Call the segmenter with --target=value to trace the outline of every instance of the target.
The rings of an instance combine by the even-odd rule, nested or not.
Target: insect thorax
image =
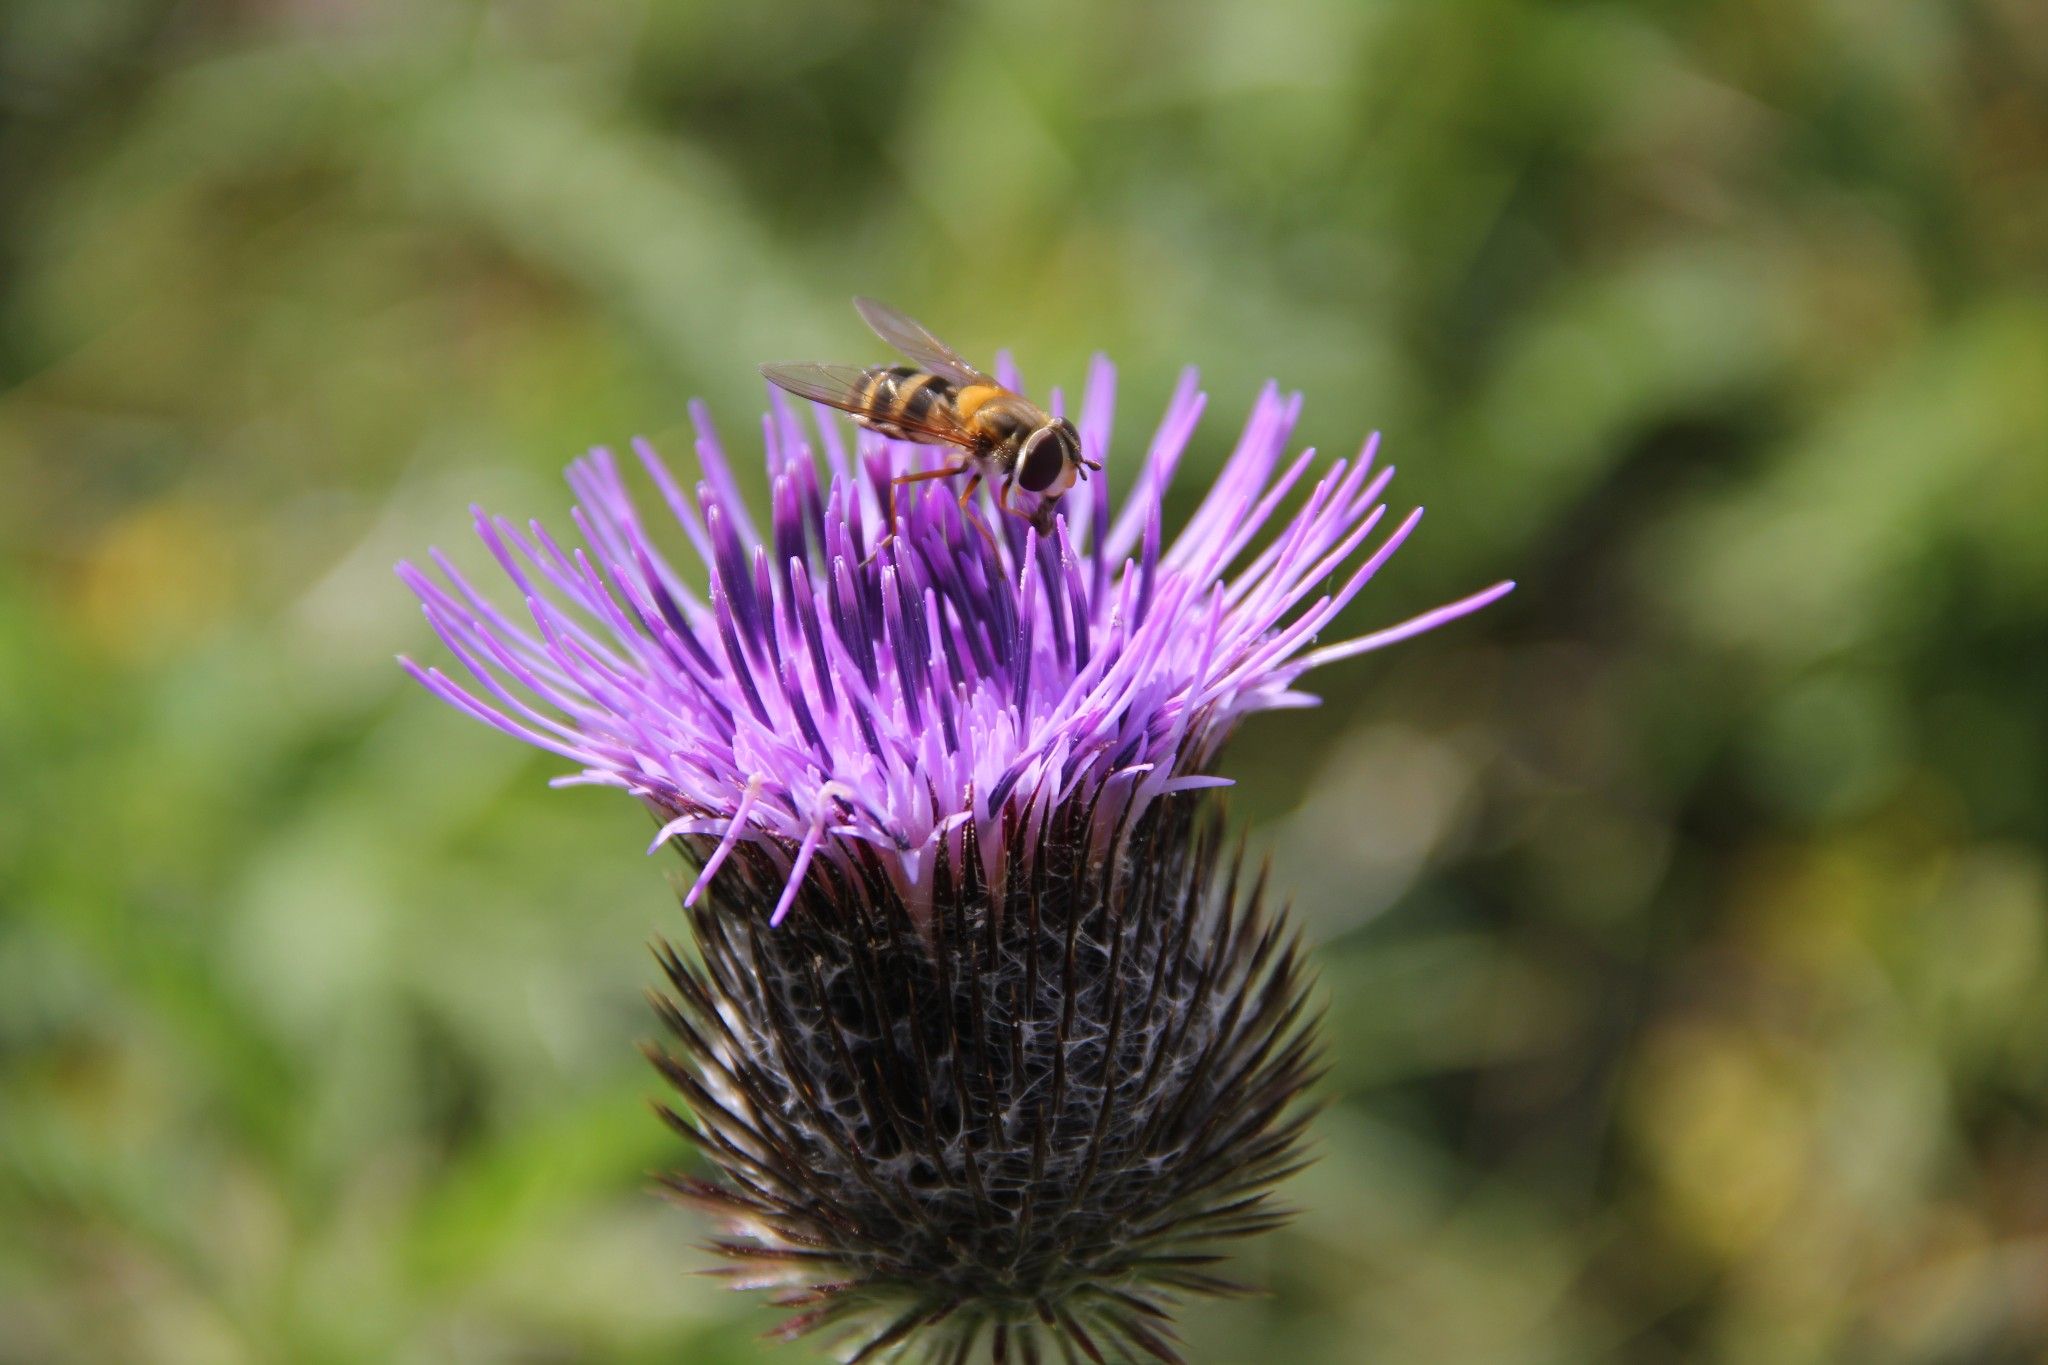
[[[1046,420],[1036,406],[1017,395],[990,385],[969,385],[957,391],[954,397],[956,414],[962,425],[983,444],[992,450],[1007,448],[1014,452],[1015,446]]]

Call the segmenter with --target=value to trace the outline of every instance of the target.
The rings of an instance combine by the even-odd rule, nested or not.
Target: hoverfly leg
[[[984,477],[978,469],[971,477],[958,502],[963,518],[970,523],[988,544],[992,552],[1000,559],[1000,551],[994,534],[979,515],[968,504]]]
[[[997,504],[999,509],[1041,530],[1036,516],[1018,507],[1011,506],[1008,500],[1010,492],[1015,483],[1015,475],[1013,470],[1006,478],[998,493]]]
[[[951,466],[934,470],[916,471],[895,477],[890,480],[887,532],[858,567],[865,570],[896,537],[897,515],[897,490],[900,485],[949,477],[965,471],[971,467],[966,461]]]

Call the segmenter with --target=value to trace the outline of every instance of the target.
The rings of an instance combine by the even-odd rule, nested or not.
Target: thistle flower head
[[[965,502],[939,479],[899,486],[893,539],[883,529],[893,475],[940,466],[933,449],[867,437],[850,448],[838,419],[777,406],[763,423],[771,518],[757,530],[709,420],[695,410],[699,480],[689,493],[645,444],[634,450],[676,527],[650,527],[627,493],[618,461],[601,449],[570,468],[579,545],[478,512],[476,529],[523,603],[502,608],[435,552],[438,574],[400,567],[467,679],[406,662],[427,688],[468,713],[577,765],[558,780],[624,787],[699,870],[688,895],[697,953],[660,952],[674,996],[658,1004],[680,1050],[653,1054],[685,1104],[667,1117],[716,1167],[716,1180],[674,1176],[671,1189],[723,1219],[738,1279],[798,1309],[786,1331],[837,1330],[852,1360],[891,1354],[966,1361],[982,1342],[995,1359],[1176,1357],[1166,1308],[1179,1293],[1227,1291],[1207,1244],[1277,1222],[1267,1188],[1298,1161],[1299,1098],[1315,1067],[1295,953],[1194,798],[1230,729],[1247,713],[1314,702],[1294,685],[1305,671],[1418,634],[1498,598],[1505,583],[1403,623],[1333,643],[1319,637],[1415,528],[1418,512],[1386,524],[1387,468],[1286,452],[1300,399],[1266,388],[1215,482],[1179,534],[1167,536],[1162,506],[1204,406],[1191,372],[1176,389],[1142,459],[1109,458],[1114,370],[1095,362],[1077,416],[1083,453],[1107,470],[1029,521]],[[668,544],[688,546],[696,571],[679,569]]]
[[[1292,685],[1308,669],[1392,643],[1485,605],[1507,584],[1370,635],[1318,645],[1318,637],[1416,527],[1418,508],[1359,553],[1383,522],[1390,468],[1374,468],[1372,450],[1328,465],[1289,514],[1282,507],[1316,464],[1313,450],[1283,460],[1300,397],[1263,391],[1223,471],[1186,527],[1168,542],[1161,507],[1205,403],[1191,372],[1184,376],[1120,505],[1102,476],[1060,501],[1047,536],[1013,517],[966,511],[939,482],[900,488],[897,535],[874,556],[894,473],[942,464],[931,448],[872,439],[855,455],[822,410],[814,430],[782,403],[763,425],[773,509],[766,537],[757,530],[707,416],[695,409],[700,480],[689,494],[644,442],[634,450],[704,570],[703,593],[675,566],[627,493],[617,460],[601,448],[569,469],[582,545],[567,549],[536,522],[525,527],[476,511],[476,531],[523,598],[526,621],[502,610],[435,551],[444,582],[410,564],[399,569],[470,681],[405,662],[429,690],[500,729],[581,765],[559,781],[622,786],[664,817],[655,847],[675,836],[716,836],[689,900],[694,901],[740,842],[751,842],[787,866],[772,919],[787,915],[805,875],[820,859],[853,876],[870,849],[922,919],[932,865],[947,842],[957,858],[970,823],[992,873],[1012,837],[1037,838],[1051,808],[1077,801],[1097,811],[1091,838],[1174,792],[1225,783],[1205,769],[1238,719],[1260,710],[1314,703]],[[1109,449],[1114,371],[1096,362],[1077,422],[1086,455],[1101,461]],[[994,522],[995,547],[968,518]]]

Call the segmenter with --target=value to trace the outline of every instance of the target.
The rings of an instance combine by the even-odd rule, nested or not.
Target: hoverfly
[[[958,505],[994,547],[994,537],[967,504],[984,478],[997,489],[997,507],[1044,530],[1052,506],[1074,483],[1102,465],[1083,456],[1077,430],[1066,418],[1054,416],[967,362],[920,323],[873,299],[855,298],[854,307],[877,334],[917,364],[865,367],[807,363],[763,364],[760,371],[772,383],[789,392],[851,413],[859,425],[896,439],[953,446],[961,453],[955,463],[943,468],[902,474],[891,480],[888,531],[876,551],[893,539],[896,522],[895,492],[900,485],[970,473]],[[1037,517],[1010,505],[1012,488],[1038,495]]]

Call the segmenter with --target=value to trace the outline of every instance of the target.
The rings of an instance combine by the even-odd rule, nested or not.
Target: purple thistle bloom
[[[1085,837],[1097,845],[1172,793],[1227,783],[1206,770],[1237,721],[1250,712],[1315,703],[1294,685],[1307,670],[1401,641],[1486,606],[1513,586],[1505,582],[1399,624],[1331,644],[1317,639],[1416,527],[1420,508],[1385,528],[1388,469],[1373,467],[1374,447],[1326,466],[1289,513],[1282,507],[1315,466],[1313,450],[1285,457],[1301,398],[1265,388],[1223,470],[1186,527],[1168,542],[1161,507],[1206,401],[1187,371],[1119,505],[1108,496],[1115,464],[1059,502],[1047,536],[983,503],[999,553],[942,481],[903,487],[896,538],[876,554],[894,471],[937,466],[932,449],[867,436],[849,453],[840,422],[820,410],[814,426],[780,400],[763,425],[772,512],[765,537],[755,526],[707,414],[693,405],[701,479],[689,495],[647,444],[634,450],[709,579],[700,595],[642,522],[613,454],[600,448],[568,470],[582,546],[566,548],[541,527],[476,513],[477,532],[523,599],[525,620],[497,606],[436,550],[442,581],[408,562],[398,570],[469,680],[401,660],[430,691],[481,720],[580,766],[556,782],[616,785],[644,800],[663,822],[653,847],[675,839],[702,858],[692,904],[743,842],[768,857],[782,876],[770,923],[781,923],[813,871],[859,881],[874,854],[915,922],[929,921],[934,864],[977,850],[987,878],[999,881],[1014,839],[1029,847],[1056,809],[1078,804],[1092,812]],[[1111,433],[1115,370],[1100,357],[1091,368],[1078,422],[1085,454],[1104,461]]]
[[[409,564],[399,570],[470,680],[405,663],[432,692],[486,722],[580,766],[556,782],[618,785],[641,799],[699,874],[687,897],[697,953],[658,950],[672,993],[657,1006],[680,1051],[649,1050],[684,1105],[660,1112],[718,1175],[663,1177],[672,1194],[719,1217],[733,1281],[796,1311],[779,1333],[840,1332],[848,1359],[1010,1360],[1178,1359],[1168,1311],[1179,1296],[1241,1290],[1210,1270],[1217,1243],[1278,1225],[1271,1186],[1298,1166],[1317,1049],[1297,949],[1198,801],[1163,799],[1224,783],[1206,769],[1242,715],[1314,702],[1294,685],[1306,670],[1408,638],[1496,600],[1505,583],[1397,625],[1331,644],[1317,639],[1414,529],[1419,511],[1385,528],[1388,469],[1339,459],[1299,494],[1315,454],[1284,457],[1300,400],[1266,388],[1223,471],[1187,526],[1168,544],[1161,505],[1204,406],[1191,372],[1183,377],[1120,506],[1107,493],[1114,466],[1028,521],[969,504],[935,479],[902,489],[894,538],[884,543],[891,475],[934,452],[873,437],[850,453],[839,420],[778,405],[764,423],[772,520],[757,532],[706,415],[694,408],[701,479],[691,498],[646,445],[635,451],[704,569],[701,595],[656,545],[605,450],[570,467],[581,548],[477,512],[477,531],[525,601],[524,619],[499,608],[435,551],[440,580]],[[1109,445],[1115,373],[1095,362],[1077,423],[1084,455],[1102,461]]]

